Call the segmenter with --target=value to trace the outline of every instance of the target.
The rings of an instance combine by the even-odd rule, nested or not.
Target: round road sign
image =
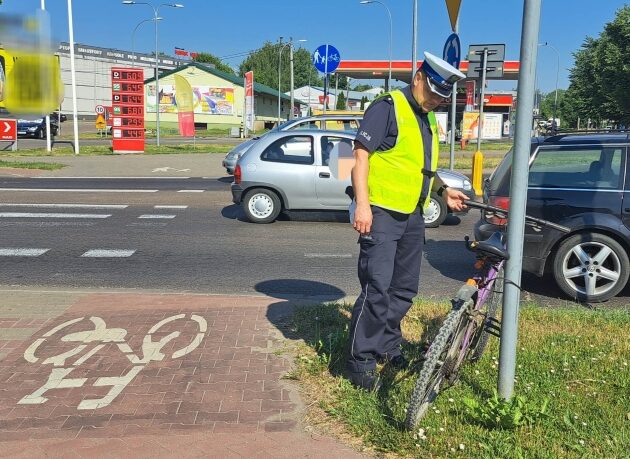
[[[105,111],[106,111],[104,106],[102,105],[97,105],[95,108],[95,113],[101,115],[105,113]]]

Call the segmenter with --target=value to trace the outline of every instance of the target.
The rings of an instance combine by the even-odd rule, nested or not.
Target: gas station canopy
[[[362,61],[342,60],[335,72],[339,75],[357,79],[380,79],[387,78],[389,73],[389,61]],[[411,71],[412,65],[411,61],[392,61],[391,65],[392,71],[392,80],[397,80],[410,83],[411,79]],[[518,80],[520,65],[520,61],[505,61],[503,76],[500,80]],[[469,65],[469,61],[462,61],[459,66],[459,70],[466,74]],[[417,61],[418,67],[420,67],[422,61]]]

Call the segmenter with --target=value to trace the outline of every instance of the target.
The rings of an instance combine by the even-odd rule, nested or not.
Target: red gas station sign
[[[112,86],[112,129],[113,151],[121,153],[128,152],[143,152],[145,144],[144,129],[144,74],[142,69],[136,68],[112,68],[111,72]]]

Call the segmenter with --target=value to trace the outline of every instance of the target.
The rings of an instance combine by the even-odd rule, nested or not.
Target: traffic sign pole
[[[528,162],[530,158],[531,132],[538,43],[542,0],[524,0],[522,32],[520,54],[521,69],[518,82],[518,102],[516,118],[516,127],[511,177],[508,233],[508,250],[510,257],[506,264],[501,329],[498,388],[499,397],[509,399],[513,396],[515,374],[518,327],[518,317],[522,268],[523,243],[527,194],[528,170]]]
[[[325,71],[324,96],[323,107],[323,111],[324,115],[326,114],[327,104],[328,91],[329,81],[328,66],[329,46],[330,45],[326,44],[325,53],[325,67],[324,65]]]

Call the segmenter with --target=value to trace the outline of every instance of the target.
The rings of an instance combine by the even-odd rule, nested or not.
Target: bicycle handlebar
[[[467,207],[477,208],[486,211],[492,212],[498,215],[499,217],[508,218],[509,212],[505,209],[500,208],[476,201],[469,200],[464,202]],[[533,226],[546,227],[552,228],[565,233],[569,233],[571,231],[568,227],[527,215],[525,215],[526,222]]]

